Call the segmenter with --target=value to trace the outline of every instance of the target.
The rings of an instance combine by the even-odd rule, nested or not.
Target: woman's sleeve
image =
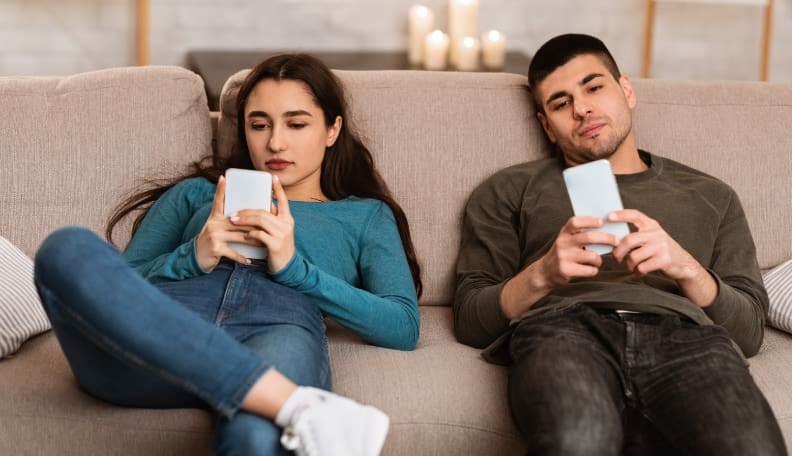
[[[413,350],[419,337],[420,321],[415,287],[393,214],[388,206],[382,202],[371,216],[361,234],[360,241],[361,251],[358,265],[362,282],[358,288],[341,279],[321,270],[297,252],[288,265],[273,275],[273,279],[318,300],[322,311],[372,344],[402,350]]]
[[[206,204],[207,192],[210,202],[213,191],[211,184],[201,179],[189,179],[179,183],[167,191],[152,205],[126,249],[124,255],[128,262],[144,277],[152,283],[179,280],[204,274],[197,262],[194,237],[187,240],[182,239],[188,223],[196,211]]]

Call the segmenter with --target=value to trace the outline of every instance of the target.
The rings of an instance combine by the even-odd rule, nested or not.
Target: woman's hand
[[[224,176],[221,176],[218,181],[210,215],[196,239],[196,255],[198,264],[204,272],[210,272],[217,266],[222,256],[243,264],[249,264],[249,260],[228,246],[228,242],[235,242],[253,244],[250,240],[246,238],[245,230],[232,224],[224,215],[224,201],[226,182]]]
[[[241,210],[228,220],[239,229],[246,231],[245,242],[252,243],[251,241],[265,245],[268,251],[267,258],[268,270],[274,273],[284,268],[291,260],[295,253],[294,234],[294,221],[291,215],[287,196],[278,177],[273,176],[273,190],[278,202],[278,206],[272,205],[269,212],[262,210]]]

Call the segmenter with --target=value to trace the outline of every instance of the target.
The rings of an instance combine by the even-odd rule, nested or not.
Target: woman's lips
[[[606,123],[599,123],[595,124],[589,125],[580,130],[580,136],[590,138],[595,136],[605,127]]]
[[[265,163],[267,167],[271,170],[282,170],[288,167],[291,163],[291,162],[283,160],[270,160]]]

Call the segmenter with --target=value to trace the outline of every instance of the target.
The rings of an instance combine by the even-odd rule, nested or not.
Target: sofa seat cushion
[[[792,454],[792,396],[790,392],[792,388],[792,335],[766,326],[763,344],[758,354],[749,359],[751,373],[760,389],[764,394],[772,408],[782,430],[788,451]]]
[[[181,454],[198,455],[211,453],[211,415],[204,411],[193,409],[165,410],[137,409],[114,406],[93,398],[79,390],[54,334],[49,332],[28,341],[14,357],[0,362],[0,427],[3,431],[3,437],[0,441],[0,455],[28,455],[57,454],[63,456],[114,454],[149,456],[159,454]]]
[[[427,454],[475,455],[480,454],[517,455],[523,453],[521,440],[511,420],[506,399],[507,369],[484,362],[478,350],[456,343],[452,329],[451,308],[422,306],[422,331],[417,350],[408,352],[383,349],[364,344],[347,330],[331,323],[328,328],[335,391],[384,409],[391,416],[391,430],[383,452],[385,456]],[[211,414],[197,409],[155,410],[117,407],[92,398],[78,389],[54,335],[50,332],[34,338],[24,345],[15,357],[0,362],[0,429],[7,430],[0,442],[0,454],[51,454],[68,455],[103,454],[144,455],[169,454],[207,455],[211,453]],[[792,336],[768,327],[760,353],[750,359],[751,371],[778,418],[788,448],[792,448],[792,397],[788,394],[792,379]]]
[[[330,350],[333,372],[333,387],[336,392],[376,406],[388,413],[391,419],[391,429],[382,454],[411,456],[418,454],[458,455],[469,454],[516,455],[525,454],[520,436],[509,414],[506,395],[507,387],[507,368],[484,362],[479,350],[457,343],[453,334],[452,310],[448,307],[436,306],[421,306],[421,334],[417,349],[410,352],[383,349],[364,344],[354,335],[337,325],[329,324]]]

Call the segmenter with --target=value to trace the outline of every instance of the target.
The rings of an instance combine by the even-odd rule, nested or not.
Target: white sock
[[[288,398],[275,418],[275,423],[280,427],[284,428],[294,423],[302,411],[317,403],[321,402],[321,398],[319,394],[320,390],[308,387],[298,387]]]

